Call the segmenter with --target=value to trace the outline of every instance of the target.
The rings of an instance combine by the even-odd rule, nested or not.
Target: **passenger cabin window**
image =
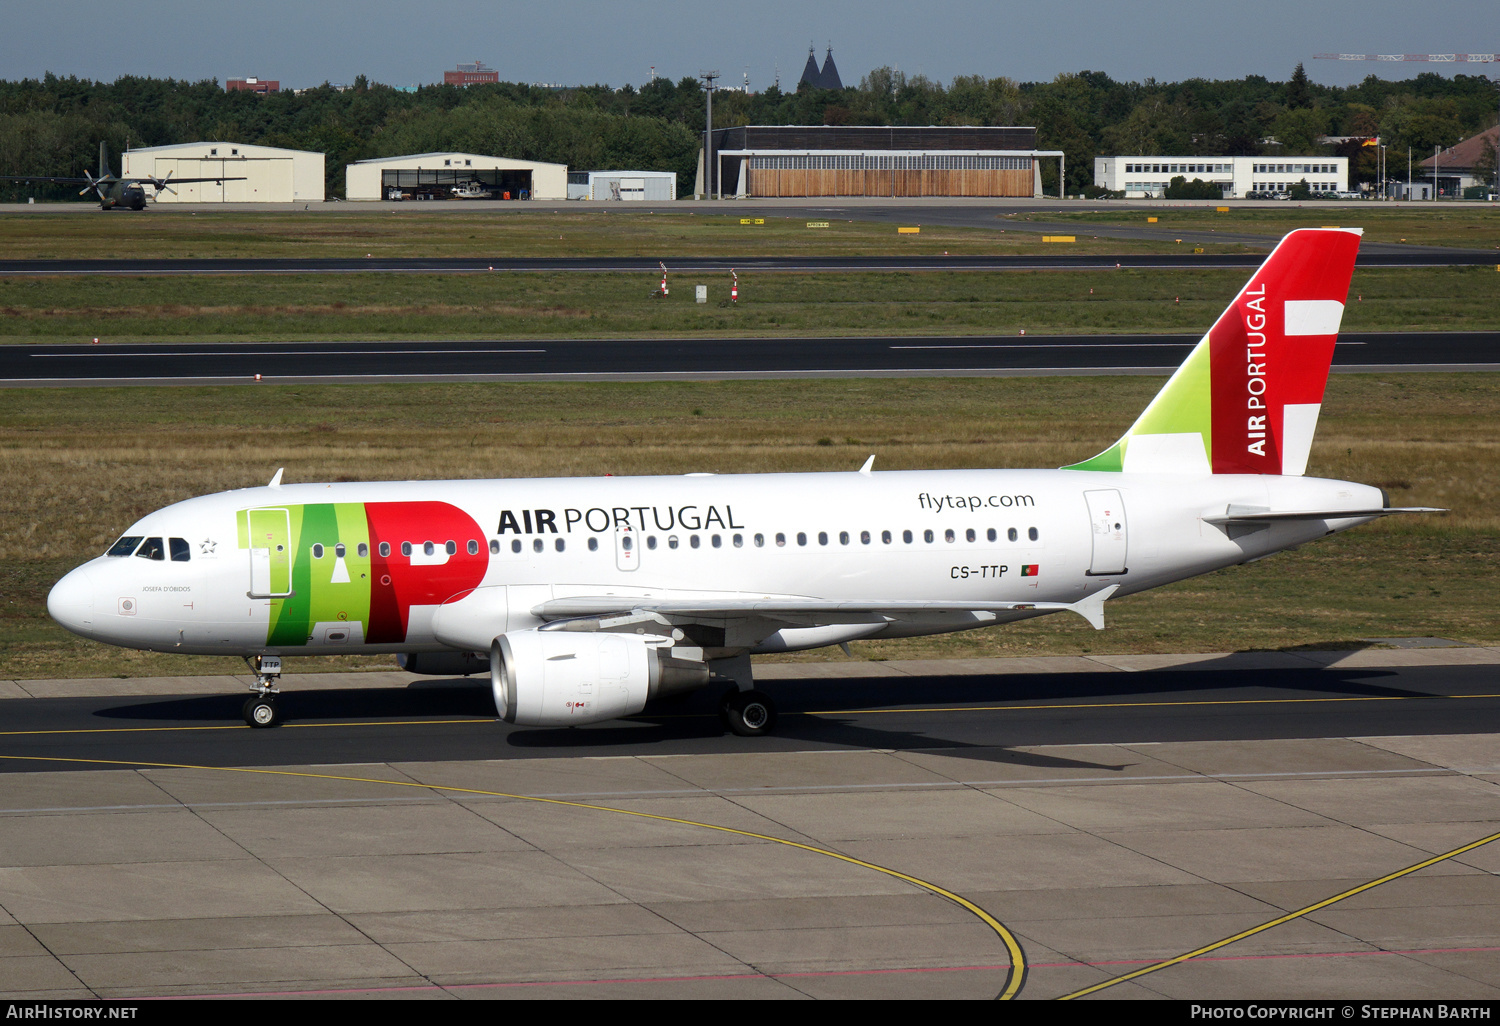
[[[1037,528],[1031,527],[1028,531],[1028,536],[1031,541],[1037,541],[1039,536]]]
[[[597,551],[599,546],[598,543],[598,539],[594,537],[590,537],[588,540],[587,545],[589,551]]]
[[[345,558],[346,554],[346,546],[342,543],[336,543],[334,549],[336,558]]]
[[[930,543],[934,541],[934,534],[933,530],[929,529],[923,532],[924,541]]]
[[[522,550],[522,542],[518,539],[513,539],[511,547],[513,553],[520,553]]]
[[[1009,528],[1007,534],[1008,541],[1014,542],[1018,540],[1018,532],[1016,528]]]
[[[381,557],[388,557],[391,552],[391,548],[389,542],[383,542],[379,544],[378,550]]]
[[[166,555],[161,537],[147,538],[135,554],[138,557],[161,561],[165,559]]]
[[[123,536],[111,546],[105,555],[115,557],[132,555],[143,540],[143,536]]]
[[[412,546],[410,542],[402,542],[400,550],[402,555],[409,557],[412,553]]]
[[[489,542],[489,550],[491,554],[499,554],[501,548],[500,543],[497,539],[491,539]]]
[[[540,537],[533,540],[533,551],[539,553],[544,550],[544,542]]]
[[[902,535],[904,543],[911,544],[913,541],[913,533],[909,530],[905,530]]]
[[[190,546],[186,539],[173,537],[169,539],[170,553],[171,560],[175,562],[186,562],[191,560]]]
[[[457,551],[456,543],[452,540],[450,540],[445,543],[445,552],[449,555],[455,555]]]
[[[357,555],[361,558],[367,558],[369,554],[369,548],[368,544],[362,542],[357,545]]]
[[[312,556],[317,559],[323,558],[325,552],[324,547],[321,543],[317,543],[312,546]]]
[[[470,539],[468,543],[468,553],[471,555],[477,555],[479,552],[479,544],[477,540]]]

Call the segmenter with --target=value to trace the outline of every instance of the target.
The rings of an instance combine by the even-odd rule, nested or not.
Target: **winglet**
[[[281,486],[284,468],[279,468],[269,483],[267,487],[279,489]]]
[[[1104,602],[1114,594],[1119,588],[1119,584],[1114,584],[1075,603],[1069,604],[1065,608],[1085,618],[1095,630],[1103,630],[1105,626],[1103,607]]]
[[[859,473],[866,476],[871,476],[873,464],[875,460],[875,456],[873,453],[863,465],[858,472]]]

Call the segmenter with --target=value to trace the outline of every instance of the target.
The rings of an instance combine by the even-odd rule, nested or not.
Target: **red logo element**
[[[365,639],[373,644],[405,641],[412,605],[437,605],[475,589],[483,579],[489,563],[488,544],[479,544],[477,554],[469,555],[467,541],[485,538],[483,530],[466,512],[448,503],[435,501],[364,503],[370,535],[372,570],[382,585],[371,590],[370,624]],[[435,541],[434,553],[442,553],[446,541],[456,541],[455,551],[444,558],[422,558],[425,542]],[[402,555],[402,543],[410,543],[412,555]]]

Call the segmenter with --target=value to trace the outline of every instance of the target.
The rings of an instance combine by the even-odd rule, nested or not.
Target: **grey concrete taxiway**
[[[1493,733],[1376,736],[897,749],[776,747],[491,760],[347,761],[336,743],[306,765],[206,768],[188,755],[154,761],[147,732],[133,763],[47,764],[48,751],[0,780],[0,993],[12,998],[300,995],[448,998],[547,997],[1060,997],[1241,934],[1243,939],[1102,991],[1099,997],[1495,999],[1500,996],[1500,842],[1439,858],[1500,831],[1500,750]],[[1500,664],[1500,649],[1457,648],[1195,657],[1152,656],[764,666],[762,680],[1088,671],[1139,675],[1213,665],[1483,672]],[[1,710],[58,695],[201,694],[238,685],[231,679],[176,678],[153,681],[3,682]],[[393,673],[363,680],[367,687],[405,689],[411,678]],[[1343,899],[1259,931],[1290,914],[1344,894]],[[1418,871],[1348,893],[1435,858]],[[205,752],[224,734],[199,730]]]

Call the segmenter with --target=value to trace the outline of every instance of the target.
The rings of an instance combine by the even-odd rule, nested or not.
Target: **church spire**
[[[815,57],[815,48],[810,44],[808,58],[798,84],[799,88],[805,85],[810,88],[819,88],[821,76]]]
[[[842,90],[843,86],[832,56],[830,44],[827,50],[825,60],[819,78],[819,87],[823,89]]]

